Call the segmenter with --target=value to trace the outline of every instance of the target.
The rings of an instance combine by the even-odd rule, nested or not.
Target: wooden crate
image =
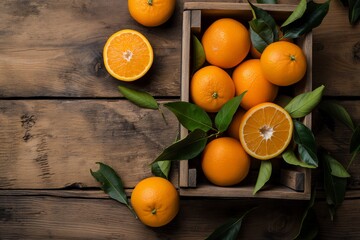
[[[237,186],[227,187],[222,187],[216,186],[208,182],[202,174],[198,159],[180,161],[179,174],[179,179],[180,195],[185,196],[218,197],[229,197],[233,198],[250,197],[268,198],[291,199],[305,200],[310,198],[311,190],[311,170],[289,166],[285,164],[279,159],[276,164],[278,167],[273,180],[255,195],[253,195],[253,191],[258,173],[258,169],[251,170],[246,180]],[[194,34],[201,38],[201,32],[211,23],[217,19],[225,17],[231,17],[245,24],[252,19],[252,15],[250,7],[248,3],[233,3],[187,2],[184,5],[182,42],[181,95],[181,101],[189,101],[189,85],[192,73],[191,70],[191,36]],[[312,33],[307,34],[294,42],[302,48],[307,58],[307,62],[308,66],[305,78],[296,85],[292,87],[291,91],[296,95],[303,92],[312,90]],[[262,4],[258,6],[267,11],[281,24],[291,13],[295,9],[296,5],[278,4]],[[304,124],[311,128],[311,113],[304,118]],[[187,137],[188,130],[181,126],[181,138]]]

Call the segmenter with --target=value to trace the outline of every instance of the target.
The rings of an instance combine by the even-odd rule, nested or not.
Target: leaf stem
[[[138,217],[136,213],[130,204],[126,204],[126,205],[131,212],[134,216],[137,220],[138,218]]]
[[[356,157],[357,156],[357,152],[354,152],[354,153],[346,169],[347,171],[349,169],[353,161]]]
[[[168,123],[165,117],[164,113],[160,107],[158,109],[161,114],[164,121],[167,126],[168,124]]]

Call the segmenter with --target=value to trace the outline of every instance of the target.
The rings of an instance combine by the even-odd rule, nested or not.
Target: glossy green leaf
[[[184,127],[190,131],[194,131],[196,129],[200,129],[206,132],[212,129],[212,122],[208,114],[201,108],[194,104],[187,102],[168,102],[170,103],[165,103],[164,106],[166,107],[175,114],[178,120]]]
[[[282,153],[282,157],[284,160],[286,162],[291,165],[300,166],[306,168],[316,168],[316,166],[308,164],[298,159],[298,157],[297,157],[292,149],[288,148],[287,150]]]
[[[271,14],[270,14],[266,11],[254,5],[249,1],[248,2],[252,10],[253,16],[254,19],[258,19],[264,21],[270,28],[271,29],[273,38],[272,38],[271,42],[278,41],[278,37],[279,35],[277,26],[276,22],[272,16]]]
[[[161,177],[167,179],[168,179],[171,167],[171,161],[167,160],[165,161],[158,161],[151,164],[151,172],[156,176]]]
[[[271,176],[272,172],[272,166],[271,161],[267,160],[268,161],[262,160],[261,163],[259,171],[258,176],[253,193],[254,196],[269,180]]]
[[[295,97],[286,105],[284,109],[289,113],[292,118],[300,118],[305,116],[311,112],[319,103],[323,93],[324,87],[323,85],[310,92],[303,93]]]
[[[329,212],[332,219],[333,219],[337,208],[341,205],[344,199],[346,191],[347,182],[347,178],[340,178],[335,176],[331,173],[332,171],[328,159],[327,155],[328,155],[325,151],[321,151],[320,155],[324,166],[323,168],[324,180],[324,187],[326,198],[327,203],[329,206]]]
[[[352,130],[356,129],[355,128],[354,124],[349,114],[345,108],[341,105],[335,102],[331,101],[321,101],[319,105],[319,109],[321,113],[325,114],[326,116],[337,120]]]
[[[192,35],[192,47],[193,52],[192,59],[193,72],[194,72],[200,68],[201,67],[202,67],[205,62],[206,58],[205,57],[205,52],[203,47],[201,43],[198,38],[194,35]]]
[[[217,114],[215,118],[215,125],[220,133],[226,131],[232,120],[232,119],[240,104],[242,99],[246,92],[244,92],[239,95],[233,98],[223,105],[223,106]]]
[[[315,138],[311,130],[302,123],[298,121],[295,120],[293,121],[294,125],[294,140],[297,145],[298,145],[298,149],[299,155],[303,162],[309,165],[311,165],[317,167],[318,165],[317,149],[316,146]]]
[[[301,220],[301,222],[298,234],[295,236],[294,240],[314,240],[318,233],[318,225],[316,215],[313,207],[315,200],[316,193],[315,189],[312,193],[311,198]]]
[[[319,26],[324,18],[327,14],[329,9],[330,0],[324,3],[315,3],[315,2],[311,0],[311,1],[307,2],[307,6],[305,11],[303,15],[298,19],[287,25],[281,28],[284,34],[283,38],[297,38],[309,32],[313,29]]]
[[[330,172],[333,176],[341,178],[346,178],[350,177],[350,175],[341,163],[328,154],[324,154],[324,156],[323,156],[326,160],[327,161],[330,168]]]
[[[264,20],[260,19],[254,19],[249,22],[250,28],[250,36],[252,44],[261,54],[265,48],[271,43],[273,42],[274,36],[271,28]]]
[[[301,0],[300,2],[295,9],[291,14],[285,21],[281,26],[282,27],[286,26],[293,22],[302,17],[306,10],[307,4],[307,0]]]
[[[129,203],[125,192],[121,178],[117,174],[111,167],[103,163],[99,162],[96,163],[100,166],[99,170],[95,172],[90,169],[91,174],[101,185],[102,190],[107,194],[113,199],[127,206],[135,216],[137,216],[136,215]]]
[[[149,93],[133,89],[123,86],[118,86],[118,88],[121,94],[130,101],[136,105],[143,108],[154,109],[159,109],[159,105],[157,102]]]
[[[349,18],[349,22],[353,25],[354,25],[359,21],[360,17],[360,1],[358,0],[348,0],[349,4],[349,12],[348,14]]]
[[[199,129],[195,129],[195,130],[191,132],[183,139],[171,145],[164,150],[153,162],[168,160],[174,161],[175,160],[186,160],[191,159],[199,155],[205,147],[208,138],[207,133]]]
[[[238,218],[232,218],[230,219],[225,223],[216,229],[211,235],[206,238],[206,240],[234,240],[238,239],[239,232],[241,228],[242,222],[246,215],[250,213],[254,208],[247,211],[241,216]]]
[[[277,4],[277,0],[257,0],[257,3],[264,4]]]

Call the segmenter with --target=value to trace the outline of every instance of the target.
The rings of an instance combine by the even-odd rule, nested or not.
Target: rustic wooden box
[[[246,180],[237,186],[229,187],[222,187],[216,186],[208,182],[202,174],[198,159],[180,161],[179,172],[179,179],[180,195],[185,196],[218,197],[229,197],[234,198],[249,197],[291,199],[305,200],[310,198],[311,190],[311,170],[288,166],[280,160],[276,171],[274,179],[255,195],[253,195],[253,191],[257,177],[258,169],[251,170]],[[230,17],[238,20],[245,24],[252,19],[252,14],[248,3],[231,3],[188,2],[184,3],[183,22],[182,44],[181,89],[181,101],[189,101],[189,84],[191,77],[191,37],[193,33],[199,37],[201,33],[210,23],[217,19],[225,17]],[[292,87],[291,91],[296,95],[303,92],[312,90],[312,34],[310,33],[300,39],[296,39],[295,43],[301,47],[307,56],[307,63],[308,65],[306,77],[296,85]],[[267,11],[281,24],[291,13],[295,9],[296,5],[278,4],[262,4],[258,6]],[[311,128],[311,115],[304,117],[304,124]],[[188,133],[187,129],[181,126],[181,138],[185,138]]]

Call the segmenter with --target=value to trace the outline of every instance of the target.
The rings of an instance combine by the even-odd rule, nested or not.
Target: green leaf
[[[315,138],[311,130],[302,123],[298,121],[294,120],[294,140],[297,145],[298,143],[298,149],[299,155],[303,162],[309,165],[311,165],[317,167],[318,165],[318,158],[316,152],[316,145]]]
[[[296,156],[293,150],[289,148],[287,150],[282,153],[282,157],[284,160],[286,162],[291,165],[300,166],[300,167],[309,168],[315,168],[315,166],[308,164],[299,160]]]
[[[190,131],[194,131],[196,129],[200,129],[206,132],[212,129],[212,122],[208,114],[201,108],[194,104],[187,102],[168,102],[170,103],[165,103],[164,106],[166,107],[175,114],[178,120],[184,127]]]
[[[266,11],[254,5],[249,1],[248,2],[252,10],[253,15],[254,19],[259,19],[265,22],[269,27],[271,29],[273,38],[272,37],[272,42],[277,41],[278,41],[278,37],[279,35],[277,26],[276,22],[272,16]]]
[[[332,101],[321,101],[319,105],[319,108],[320,112],[326,114],[327,117],[333,118],[337,120],[352,130],[356,129],[355,128],[354,124],[349,114],[344,107],[339,104]]]
[[[272,166],[271,161],[267,161],[263,160],[262,159],[260,167],[256,184],[254,189],[253,194],[254,195],[268,182],[271,176],[272,170]]]
[[[249,20],[250,30],[250,36],[252,44],[261,54],[265,48],[271,43],[273,42],[274,36],[271,28],[264,20],[260,19],[254,19],[250,21]]]
[[[329,8],[330,0],[326,1],[328,2],[318,4],[311,0],[311,1],[307,2],[307,6],[305,11],[303,15],[298,19],[287,25],[281,28],[284,34],[283,38],[296,38],[309,32],[314,28],[318,27],[328,12]]]
[[[350,177],[350,175],[340,162],[339,162],[331,156],[328,154],[324,154],[324,156],[322,157],[326,158],[327,163],[328,162],[330,169],[332,177],[333,176],[341,178],[346,178]]]
[[[245,95],[246,91],[226,102],[217,114],[215,118],[215,125],[220,133],[226,131],[231,122],[233,117],[239,106],[244,95]]]
[[[238,239],[239,232],[241,228],[242,222],[246,215],[250,213],[251,211],[255,209],[256,208],[252,208],[244,213],[243,215],[238,218],[232,218],[230,219],[225,223],[216,229],[211,235],[206,238],[206,240],[234,240]]]
[[[135,212],[134,211],[130,205],[128,201],[128,199],[124,190],[123,184],[121,179],[113,169],[109,166],[103,163],[99,162],[96,163],[100,165],[99,171],[94,172],[90,169],[91,174],[101,185],[102,190],[107,194],[113,199],[121,203],[126,205],[135,216],[136,216]]]
[[[291,14],[285,21],[281,26],[282,27],[286,26],[298,19],[302,17],[305,12],[307,5],[307,0],[301,0],[300,2],[295,9]]]
[[[348,0],[349,4],[349,12],[348,14],[349,18],[349,22],[353,25],[354,25],[359,21],[360,17],[360,1],[358,0]]]
[[[171,161],[167,160],[165,161],[158,161],[151,164],[151,172],[156,176],[161,177],[167,179],[168,179],[170,170],[171,168]]]
[[[183,139],[171,145],[164,150],[153,162],[168,160],[174,161],[175,160],[186,160],[191,159],[195,157],[200,154],[205,147],[208,138],[207,134],[203,131],[199,129],[195,129],[195,130],[191,132]]]
[[[315,211],[314,212],[313,205],[314,205],[316,192],[315,193],[315,189],[312,193],[311,198],[302,218],[298,234],[297,235],[294,239],[295,240],[314,240],[318,233],[318,225],[317,223]]]
[[[193,56],[192,54],[193,60],[192,65],[193,69],[192,71],[194,72],[200,68],[205,62],[205,52],[203,47],[201,43],[198,38],[194,35],[192,35],[192,40],[193,52]]]
[[[297,96],[292,99],[289,104],[286,105],[285,110],[289,113],[292,118],[300,118],[305,116],[311,112],[319,103],[321,99],[323,93],[324,87],[324,85],[323,85],[310,92],[304,93]]]
[[[346,191],[347,182],[347,178],[340,178],[333,175],[332,174],[332,170],[328,159],[329,159],[328,154],[324,150],[320,151],[320,156],[324,166],[324,187],[326,198],[327,203],[329,206],[329,210],[332,220],[333,218],[337,208],[341,205],[344,199]]]
[[[126,86],[118,86],[118,88],[121,94],[130,101],[136,105],[143,108],[154,109],[159,109],[159,105],[157,102],[149,93],[125,87]]]
[[[277,0],[257,0],[257,3],[264,4],[277,4]]]

